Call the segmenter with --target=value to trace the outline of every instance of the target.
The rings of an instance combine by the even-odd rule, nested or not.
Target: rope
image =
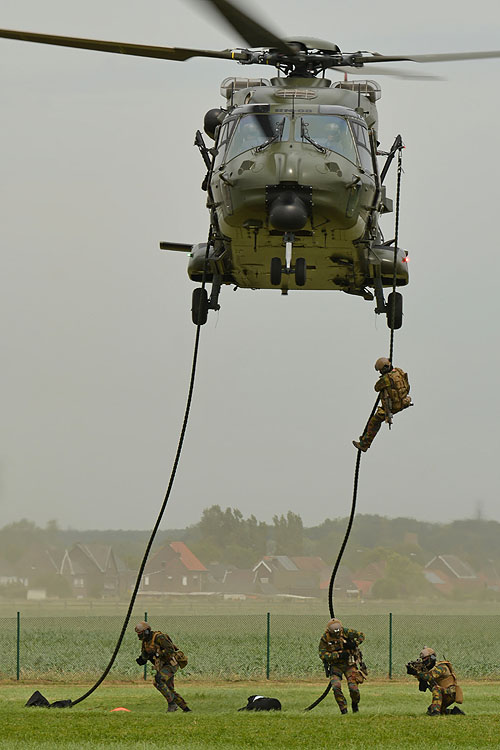
[[[335,617],[333,596],[335,579],[346,547],[348,542],[354,520],[356,508],[360,467],[362,451],[358,448],[354,476],[353,494],[349,519],[345,534],[333,568],[329,584],[328,601],[330,617],[333,619]],[[396,194],[395,230],[393,272],[393,294],[396,290],[396,265],[398,245],[400,205],[400,197],[402,166],[402,143],[398,152],[397,186]],[[389,359],[392,365],[394,342],[395,304],[393,305],[391,318],[390,351]],[[304,710],[309,711],[316,707],[328,694],[331,688],[331,682],[329,682],[327,687],[321,696]],[[368,420],[363,431],[364,434],[371,418],[374,414],[376,410],[380,399],[380,394],[376,400]]]
[[[400,205],[401,178],[402,172],[402,151],[403,147],[402,142],[398,152],[397,180],[396,195],[395,229],[393,268],[393,281],[392,292],[395,296],[397,277],[396,266],[398,245],[399,229]],[[394,342],[395,305],[395,304],[392,305],[391,326],[389,359],[392,365],[393,358]]]
[[[111,658],[103,673],[90,690],[76,700],[71,702],[73,706],[83,701],[97,689],[107,676],[113,665],[120,648],[131,617],[132,612],[150,551],[170,497],[181,454],[188,422],[194,388],[199,346],[200,332],[202,326],[198,325],[196,330],[189,388],[183,422],[181,430],[176,453],[166,493],[155,524],[147,545],[144,554],[138,573],[134,589],[120,634]]]

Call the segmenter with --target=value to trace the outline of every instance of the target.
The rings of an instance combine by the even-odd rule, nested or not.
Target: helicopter
[[[338,290],[376,302],[375,312],[386,314],[389,327],[398,328],[402,326],[402,295],[395,291],[384,298],[384,289],[408,284],[408,255],[394,240],[384,241],[379,218],[394,209],[383,182],[389,166],[403,144],[399,135],[388,152],[379,151],[376,102],[381,98],[381,88],[373,79],[347,81],[347,74],[376,70],[385,75],[384,63],[413,61],[419,63],[500,57],[500,51],[393,56],[363,51],[344,53],[335,43],[313,38],[284,39],[229,0],[206,0],[242,37],[249,47],[218,50],[159,47],[1,29],[1,38],[178,61],[199,57],[232,60],[244,65],[265,65],[278,71],[275,78],[226,77],[220,86],[224,104],[206,112],[203,129],[214,145],[208,148],[199,130],[195,138],[207,171],[201,188],[206,192],[210,221],[207,241],[195,244],[162,242],[160,248],[188,253],[188,276],[199,285],[193,292],[192,319],[197,326],[206,323],[209,309],[218,310],[222,285],[254,289],[279,289],[284,296],[291,290]],[[345,79],[332,82],[324,76],[328,70],[341,72]],[[387,160],[380,168],[380,156]],[[205,284],[211,284],[210,296]]]

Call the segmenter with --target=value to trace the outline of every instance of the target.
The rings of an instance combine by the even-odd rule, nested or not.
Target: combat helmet
[[[382,372],[385,370],[387,373],[392,367],[390,360],[386,357],[379,357],[375,363],[374,367],[377,371]]]
[[[138,638],[142,640],[143,638],[148,636],[151,632],[151,627],[148,623],[144,621],[139,621],[136,625],[134,629],[138,636]]]
[[[342,622],[337,618],[332,618],[327,624],[326,629],[331,635],[335,635],[340,636],[341,632],[343,628]]]
[[[433,648],[428,647],[424,647],[420,653],[420,658],[424,664],[434,664],[436,660],[436,653]]]

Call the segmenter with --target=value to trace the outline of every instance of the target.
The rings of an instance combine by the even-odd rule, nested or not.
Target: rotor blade
[[[421,54],[404,56],[394,56],[380,55],[376,54],[370,57],[366,57],[362,55],[358,58],[356,54],[353,56],[358,60],[364,63],[395,62],[402,62],[406,61],[423,63],[436,62],[443,62],[494,58],[500,58],[500,49],[493,51],[464,52],[456,53]]]
[[[247,53],[240,51],[225,50],[217,51],[154,46],[90,39],[59,36],[12,30],[0,29],[0,37],[37,43],[84,49],[151,58],[165,59],[179,61],[184,61],[194,57],[206,57],[211,58],[244,60],[248,59]]]
[[[373,66],[368,63],[359,68],[353,67],[336,67],[333,69],[352,75],[359,75],[363,76],[368,73],[372,73],[376,76],[380,75],[396,77],[400,79],[415,80],[420,80],[424,81],[428,80],[441,81],[446,79],[442,77],[428,74],[421,74],[417,72],[403,70],[399,68],[392,68],[388,66]]]
[[[294,54],[294,49],[288,45],[285,41],[259,23],[254,17],[250,17],[228,0],[197,0],[200,2],[209,3],[242,37],[251,47],[258,47],[274,48],[285,54]]]

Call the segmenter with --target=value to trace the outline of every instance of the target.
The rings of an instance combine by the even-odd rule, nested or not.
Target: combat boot
[[[355,713],[359,712],[359,703],[357,702],[352,702],[352,712]]]
[[[173,702],[168,704],[167,713],[174,712],[178,710],[178,707],[176,703]]]
[[[182,707],[182,711],[187,712],[192,712],[192,708],[191,710],[187,705],[186,703],[186,705]]]
[[[358,450],[363,451],[361,452],[365,452],[369,449],[366,447],[362,447],[361,443],[358,441],[353,440],[352,443],[354,447]]]
[[[341,714],[344,715],[348,713],[348,709],[346,708],[342,708],[341,710]]]

